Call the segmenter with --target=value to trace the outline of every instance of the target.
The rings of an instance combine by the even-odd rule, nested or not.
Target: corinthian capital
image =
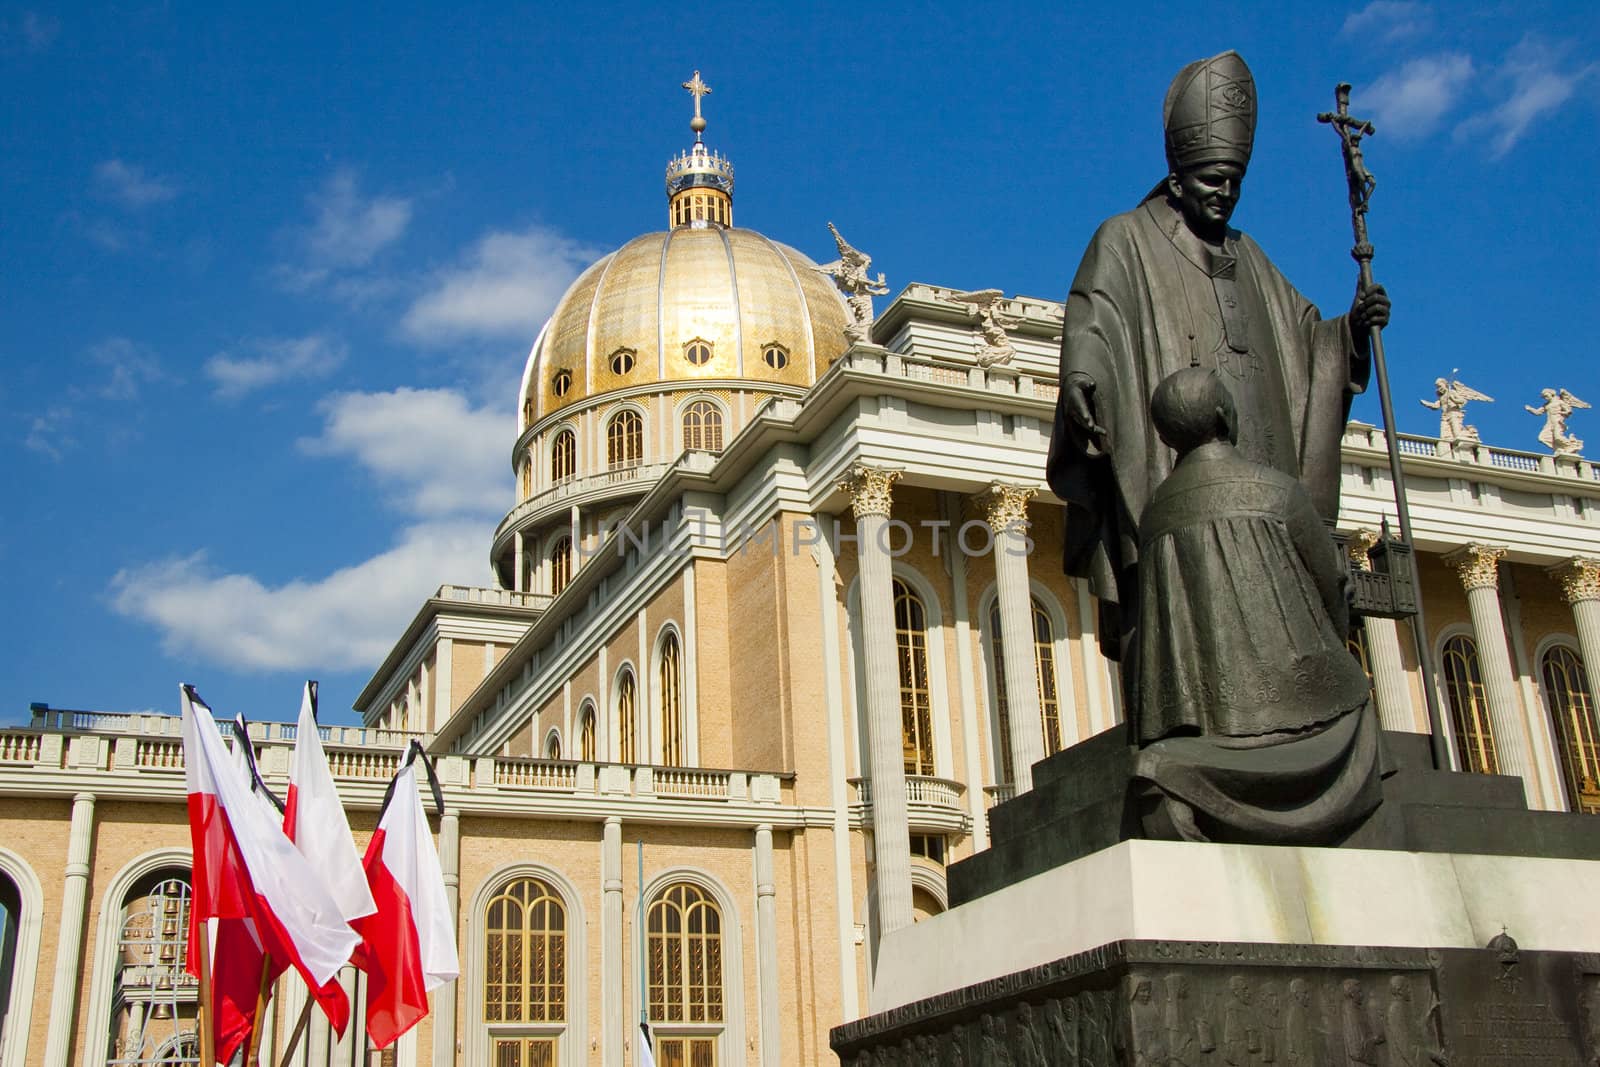
[[[1600,557],[1575,557],[1548,569],[1548,573],[1560,583],[1565,601],[1571,604],[1587,601],[1600,600]]]
[[[853,514],[858,521],[864,517],[875,515],[887,517],[891,514],[892,486],[901,476],[901,471],[858,463],[852,469],[849,475],[839,483],[839,488],[850,494]]]
[[[1013,530],[1024,531],[1028,524],[1026,505],[1038,493],[1035,487],[1011,485],[995,481],[978,497],[984,509],[985,520],[995,534]]]
[[[1507,550],[1504,546],[1470,543],[1445,556],[1443,561],[1456,569],[1464,587],[1469,591],[1480,588],[1498,588],[1498,563],[1506,554]]]
[[[1347,552],[1352,565],[1359,570],[1371,570],[1370,549],[1379,542],[1379,534],[1370,528],[1361,527],[1354,530],[1348,535]]]

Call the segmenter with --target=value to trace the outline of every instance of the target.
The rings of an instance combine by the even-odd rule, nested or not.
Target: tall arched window
[[[553,438],[551,448],[551,484],[560,484],[576,475],[576,436],[571,428],[563,428]]]
[[[553,1067],[559,1060],[559,1045],[567,1022],[566,909],[556,890],[539,878],[519,878],[507,884],[487,905],[483,1017],[490,1033],[491,1063],[519,1067]]]
[[[1572,810],[1600,814],[1600,741],[1597,737],[1596,708],[1585,665],[1579,656],[1566,646],[1554,646],[1541,658],[1541,672],[1549,707],[1559,741],[1558,750]]]
[[[4,871],[0,871],[0,1039],[6,1034],[7,1018],[11,1003],[19,948],[19,933],[23,907],[21,890]]]
[[[532,495],[533,479],[532,481],[533,469],[531,456],[521,464],[519,472],[520,495],[523,500]]]
[[[1365,626],[1358,621],[1353,623],[1346,641],[1347,648],[1366,674],[1370,684],[1373,678],[1373,674],[1370,659]]]
[[[926,610],[922,600],[900,579],[893,581],[894,609],[898,652],[904,770],[906,774],[929,776],[935,774],[927,645]]]
[[[722,954],[722,915],[708,893],[693,884],[679,883],[665,888],[650,904],[647,922],[648,993],[650,1018],[655,1038],[655,1061],[663,1067],[715,1067],[721,1027],[724,1021],[724,1000]]]
[[[720,409],[711,401],[699,400],[690,404],[684,409],[683,422],[683,447],[687,449],[720,452],[723,446],[723,417]]]
[[[565,536],[558,539],[552,547],[550,555],[551,573],[551,594],[556,595],[562,592],[570,582],[572,562],[572,545],[571,538]]]
[[[1053,626],[1049,615],[1041,601],[1036,597],[1031,601],[1034,636],[1034,655],[1042,724],[1042,742],[1047,756],[1062,748],[1059,693],[1056,672]],[[1006,692],[1005,667],[998,599],[989,612],[989,627],[994,678],[995,706],[999,738],[1000,772],[1004,783],[1015,781],[1010,746],[1010,719]]]
[[[1466,636],[1456,636],[1445,643],[1443,659],[1443,671],[1458,759],[1463,770],[1482,773],[1498,773],[1495,745],[1478,654],[1474,642]]]
[[[682,670],[679,641],[676,632],[668,631],[661,641],[658,669],[658,686],[660,710],[661,765],[666,766],[681,766],[684,760],[682,692]]]
[[[633,763],[637,761],[637,694],[635,677],[631,669],[624,669],[618,678],[616,696],[619,753],[618,760],[623,763]]]
[[[185,972],[191,891],[188,872],[168,869],[147,876],[134,885],[122,902],[116,963],[108,1061],[144,1064],[195,1062],[198,1054],[197,1021],[197,981]]]
[[[582,761],[591,762],[596,759],[596,715],[593,705],[586,704],[580,713],[580,738],[579,757]]]
[[[608,467],[613,470],[637,465],[643,461],[643,419],[639,413],[631,409],[623,409],[612,418],[607,428],[607,453]]]
[[[562,747],[559,734],[553,731],[547,736],[545,750],[545,759],[558,761],[562,759]]]

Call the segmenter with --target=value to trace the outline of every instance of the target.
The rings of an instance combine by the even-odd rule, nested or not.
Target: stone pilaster
[[[772,827],[768,824],[760,824],[755,830],[755,853],[759,1019],[760,1025],[760,1067],[782,1067],[779,974]]]
[[[1037,493],[1035,488],[995,483],[980,497],[992,536],[1003,652],[1002,661],[1009,726],[1008,739],[1013,771],[1013,782],[1016,794],[1031,790],[1031,766],[1044,757],[1043,726],[1037,675],[1031,592],[1027,564],[1027,502]]]
[[[857,528],[863,660],[866,684],[870,790],[878,927],[880,936],[911,924],[913,915],[898,654],[896,643],[888,523],[894,483],[900,472],[858,464],[840,487],[849,493]]]
[[[438,838],[438,851],[452,929],[459,931],[460,849],[460,816],[456,809],[446,809],[441,817]],[[433,994],[434,1018],[433,1045],[431,1063],[438,1067],[452,1067],[456,1062],[456,1017],[458,981],[453,980],[437,988]]]
[[[619,816],[606,817],[603,830],[601,871],[602,877],[602,1007],[601,1062],[607,1067],[624,1067],[624,1049],[629,1045],[625,1006],[627,975],[624,957],[622,851],[622,825]]]
[[[1369,664],[1372,670],[1375,696],[1380,722],[1384,729],[1418,733],[1418,722],[1412,701],[1410,687],[1403,665],[1396,621],[1391,619],[1370,617],[1363,620]],[[1370,549],[1378,542],[1379,534],[1371,529],[1361,528],[1351,532],[1348,550],[1353,567],[1363,570],[1371,570]]]
[[[77,1013],[77,993],[80,985],[79,972],[86,916],[87,893],[94,823],[95,795],[79,792],[73,799],[61,904],[61,919],[50,999],[50,1013],[43,1063],[46,1067],[66,1067],[71,1061],[71,1041]]]
[[[1500,773],[1521,775],[1530,804],[1536,804],[1541,794],[1534,773],[1530,741],[1518,699],[1498,592],[1498,563],[1507,554],[1504,546],[1471,543],[1445,556],[1445,562],[1456,569],[1466,591],[1491,720]]]

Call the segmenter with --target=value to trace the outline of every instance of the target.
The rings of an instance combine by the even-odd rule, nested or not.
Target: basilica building
[[[423,737],[444,786],[436,836],[458,929],[462,976],[437,991],[431,1016],[386,1052],[368,1050],[356,1024],[340,1038],[317,1015],[293,1062],[311,1067],[399,1064],[634,1067],[646,1019],[660,1067],[831,1065],[828,1029],[866,1013],[880,939],[945,907],[946,865],[986,848],[989,808],[1030,787],[1033,762],[1122,722],[1117,665],[1102,656],[1098,609],[1085,584],[1062,573],[1062,506],[1045,485],[1063,307],[1054,301],[909,283],[872,312],[864,259],[839,236],[840,262],[822,267],[780,240],[735,225],[734,165],[704,145],[698,107],[693,146],[666,167],[666,229],[634,238],[581,273],[531,344],[507,447],[517,495],[485,542],[493,586],[442,586],[418,608],[356,702],[363,727],[325,727],[328,754],[362,846],[408,739]],[[178,718],[34,707],[31,726],[0,730],[0,1067],[193,1063],[196,990],[183,968],[190,860]],[[1600,664],[1600,465],[1583,458],[1405,435],[1400,437],[1435,679],[1421,676],[1409,621],[1369,617],[1352,638],[1387,730],[1428,731],[1426,687],[1432,685],[1457,770],[1520,776],[1531,807],[1600,813],[1600,729],[1587,665]],[[1344,433],[1341,530],[1360,573],[1395,508],[1383,430],[1352,422]],[[294,724],[253,726],[258,765],[275,790],[285,786]],[[277,1058],[305,994],[285,980],[263,1057]],[[361,1019],[362,978],[347,968],[343,980]]]

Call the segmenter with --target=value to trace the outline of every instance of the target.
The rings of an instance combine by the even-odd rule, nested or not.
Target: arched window
[[[1042,739],[1046,755],[1059,751],[1062,746],[1059,694],[1056,671],[1053,626],[1049,615],[1041,601],[1036,597],[1031,599],[1036,683],[1038,688],[1043,732]],[[995,707],[999,738],[1000,771],[1003,784],[1015,781],[1010,744],[1010,720],[1007,698],[1000,612],[998,601],[991,608],[989,619],[990,640],[994,674]]]
[[[520,465],[519,474],[520,498],[525,499],[532,495],[532,481],[533,469],[531,457]]]
[[[1346,641],[1347,648],[1366,674],[1369,680],[1369,687],[1373,680],[1373,675],[1369,653],[1365,626],[1359,621],[1354,621]]]
[[[566,909],[555,889],[539,878],[519,878],[507,884],[488,904],[485,929],[484,1020],[490,1033],[491,1063],[525,1067],[553,1067],[559,1060],[559,1045],[567,1022]]]
[[[4,871],[0,871],[0,1037],[6,1034],[7,1016],[11,1004],[19,947],[19,932],[23,908],[21,890]],[[27,995],[32,999],[31,990]]]
[[[580,738],[579,757],[582,761],[591,762],[596,759],[596,714],[593,706],[586,704],[580,713]]]
[[[662,639],[659,655],[658,674],[660,710],[661,765],[666,766],[681,766],[684,761],[682,691],[682,672],[679,640],[675,632],[669,631]]]
[[[723,446],[723,418],[720,409],[711,401],[699,400],[688,405],[684,410],[683,423],[683,443],[685,449],[719,452]]]
[[[559,734],[553,731],[547,737],[545,749],[545,758],[552,760],[562,760],[562,748]]]
[[[550,552],[551,574],[551,594],[556,595],[562,592],[569,583],[571,576],[571,551],[572,545],[571,538],[565,536],[558,539],[552,547]]]
[[[635,466],[643,461],[643,419],[639,413],[631,409],[623,409],[609,421],[607,433],[607,456],[609,469],[617,469]]]
[[[930,697],[925,606],[919,597],[900,579],[893,581],[894,609],[898,652],[904,770],[906,774],[928,776],[934,775],[931,701]]]
[[[575,476],[576,470],[576,437],[574,431],[565,427],[554,436],[551,446],[551,484],[560,484]]]
[[[185,972],[191,893],[188,871],[166,869],[143,878],[130,889],[121,906],[108,1060],[133,1064],[183,1063],[195,1061],[180,1057],[197,1053],[197,981]]]
[[[1481,773],[1498,773],[1495,745],[1478,654],[1474,642],[1466,636],[1456,636],[1445,643],[1443,659],[1443,671],[1458,759],[1461,769]]]
[[[691,365],[702,366],[709,362],[712,356],[712,343],[701,338],[695,338],[684,346],[684,357]]]
[[[618,760],[623,763],[634,763],[637,759],[637,694],[635,677],[631,669],[625,668],[618,679],[616,694],[619,751]]]
[[[650,904],[647,922],[648,997],[650,1018],[655,1038],[655,1061],[662,1067],[713,1067],[718,1061],[717,1052],[724,1011],[722,944],[722,914],[708,893],[693,884],[679,883],[665,888]]]
[[[1558,750],[1571,807],[1575,810],[1600,815],[1600,741],[1597,737],[1596,706],[1584,663],[1570,648],[1555,645],[1541,657],[1541,671],[1550,712],[1559,741]]]

